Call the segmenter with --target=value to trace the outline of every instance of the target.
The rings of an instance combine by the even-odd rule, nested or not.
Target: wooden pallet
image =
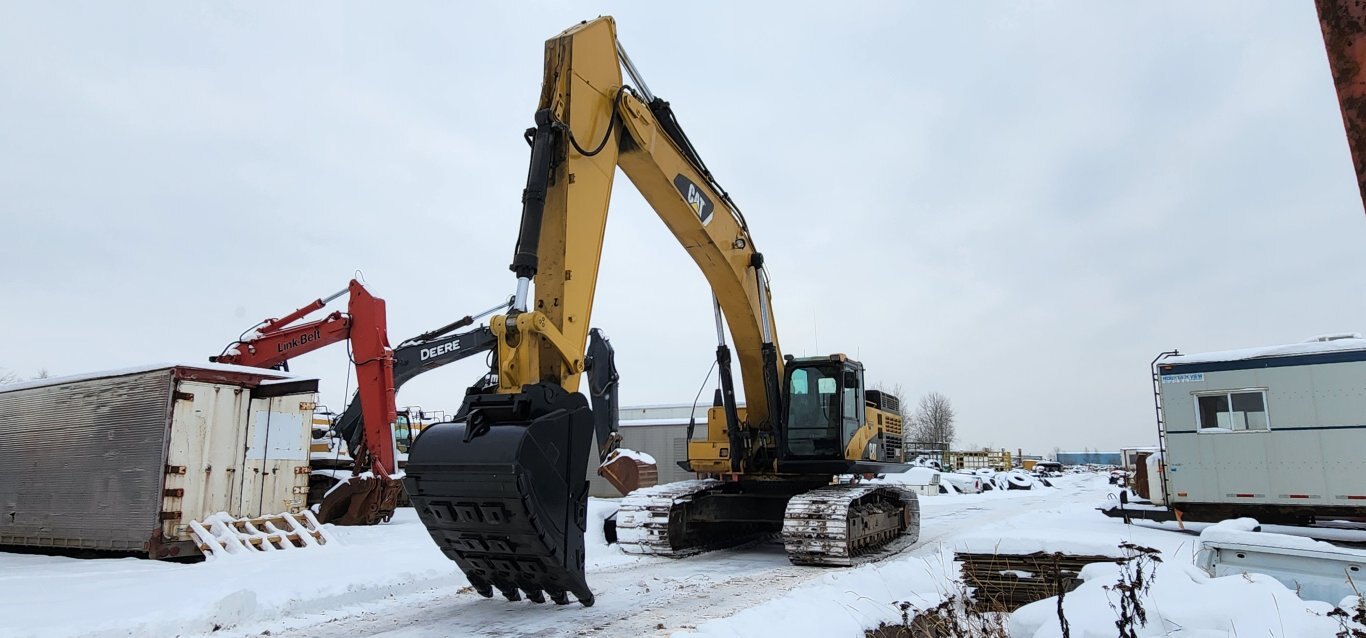
[[[954,559],[962,564],[961,573],[964,584],[973,588],[976,603],[994,610],[1013,611],[1023,605],[1074,590],[1081,582],[1077,575],[1085,565],[1100,562],[1123,563],[1129,559],[1104,556],[1038,552],[1027,554],[988,554],[957,552]]]
[[[249,554],[317,547],[336,542],[334,538],[322,527],[310,511],[306,510],[297,515],[288,513],[250,518],[235,518],[223,512],[206,517],[203,521],[190,521],[190,526],[199,550],[207,557],[228,554]]]

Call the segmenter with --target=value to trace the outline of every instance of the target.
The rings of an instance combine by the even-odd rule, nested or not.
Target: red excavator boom
[[[393,353],[387,338],[386,306],[384,300],[374,296],[358,281],[352,280],[347,288],[328,297],[318,299],[280,318],[264,320],[251,334],[230,345],[223,354],[209,359],[214,362],[268,368],[285,368],[288,360],[334,343],[349,340],[358,381],[358,390],[364,425],[364,444],[355,459],[355,470],[358,476],[369,470],[373,475],[333,489],[320,505],[319,518],[325,522],[374,524],[392,515],[402,485],[390,477],[397,467],[395,447],[390,427],[396,419]],[[349,292],[348,312],[335,311],[321,319],[296,325],[294,323]]]

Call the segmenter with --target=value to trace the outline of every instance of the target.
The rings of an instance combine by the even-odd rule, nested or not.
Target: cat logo
[[[678,174],[673,181],[676,188],[704,225],[708,223],[712,215],[714,205],[704,192],[694,183],[684,175]]]

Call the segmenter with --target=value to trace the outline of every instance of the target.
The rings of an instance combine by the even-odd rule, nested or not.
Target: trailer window
[[[1269,431],[1269,422],[1264,391],[1254,390],[1221,393],[1197,396],[1197,416],[1201,431],[1215,432],[1220,431]]]

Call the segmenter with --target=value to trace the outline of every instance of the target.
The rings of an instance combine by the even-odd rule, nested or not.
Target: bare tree
[[[917,441],[950,444],[956,439],[955,413],[948,397],[938,392],[929,392],[921,397],[917,407],[910,420],[913,436]]]
[[[24,379],[16,372],[11,370],[7,371],[0,368],[0,385],[4,385],[8,384],[17,383]],[[45,368],[41,368],[36,376],[31,378],[35,380],[49,378],[49,371]]]

